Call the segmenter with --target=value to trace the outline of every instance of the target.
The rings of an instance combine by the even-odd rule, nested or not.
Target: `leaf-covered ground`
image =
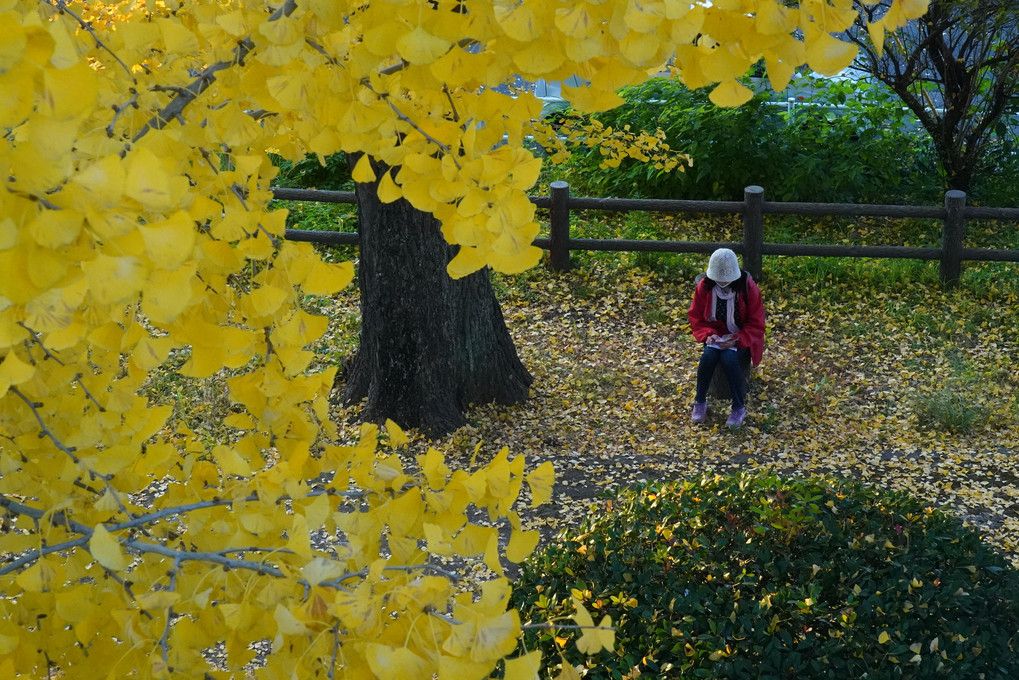
[[[1019,447],[1016,266],[970,264],[960,292],[943,293],[936,281],[937,264],[766,260],[762,290],[769,319],[765,359],[752,378],[748,422],[733,432],[724,425],[729,405],[713,401],[707,425],[693,425],[689,418],[699,348],[689,335],[686,319],[694,275],[706,257],[624,256],[584,259],[575,271],[558,276],[538,269],[522,276],[497,278],[504,313],[522,358],[535,377],[531,399],[516,407],[481,406],[468,413],[469,424],[434,445],[466,466],[480,443],[479,460],[492,456],[503,446],[527,457],[529,467],[551,459],[559,475],[553,503],[533,513],[530,520],[547,531],[578,522],[602,494],[635,482],[671,479],[718,470],[757,469],[788,475],[827,473],[862,479],[884,488],[906,490],[932,504],[944,506],[982,530],[988,539],[1019,563]],[[347,298],[330,309],[339,328],[327,344],[337,355],[350,350],[357,300]],[[354,423],[357,409],[337,409],[338,418]]]

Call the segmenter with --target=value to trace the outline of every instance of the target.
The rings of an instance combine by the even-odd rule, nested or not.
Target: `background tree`
[[[327,321],[306,311],[310,297],[334,293],[352,280],[353,266],[321,262],[310,246],[284,241],[285,211],[271,211],[272,151],[289,160],[341,151],[362,155],[352,171],[357,183],[375,183],[382,204],[404,200],[438,219],[444,239],[459,247],[446,270],[459,279],[488,266],[511,273],[536,264],[534,209],[527,197],[540,165],[522,145],[541,104],[526,92],[513,99],[488,87],[519,75],[561,79],[575,72],[590,82],[567,93],[575,104],[590,111],[616,104],[615,88],[640,81],[673,55],[687,82],[717,83],[716,102],[736,105],[748,95],[734,79],[762,56],[780,85],[804,58],[817,70],[840,70],[854,53],[834,37],[854,20],[848,3],[806,2],[800,11],[767,1],[694,6],[688,3],[406,2],[311,0],[267,4],[162,1],[115,4],[8,0],[0,5],[0,468],[0,677],[141,677],[485,678],[515,646],[521,621],[508,607],[508,581],[459,578],[443,567],[443,556],[478,556],[495,573],[533,551],[538,533],[523,530],[511,504],[527,482],[536,503],[551,494],[551,464],[524,473],[524,461],[502,451],[481,469],[452,471],[433,450],[410,462],[379,446],[379,430],[366,425],[358,443],[339,445],[327,409],[334,371],[314,369],[308,346],[323,334]],[[212,441],[193,431],[170,404],[153,404],[143,394],[150,381],[169,370],[185,381],[221,380],[230,398],[222,436]],[[496,529],[467,521],[471,504],[510,524],[509,544],[501,552]],[[504,661],[506,678],[533,678],[539,652]],[[612,643],[610,631],[591,629],[578,645],[592,653]],[[385,443],[397,451],[406,437],[390,422]],[[576,621],[591,621],[579,606]]]
[[[856,1],[860,16],[856,28],[846,35],[862,49],[853,66],[887,84],[916,116],[932,140],[948,188],[969,191],[975,176],[981,169],[992,168],[998,145],[1011,135],[1003,118],[1019,93],[1019,4],[1013,0],[933,0],[921,20],[887,34],[883,16],[896,21],[889,2],[869,3]]]

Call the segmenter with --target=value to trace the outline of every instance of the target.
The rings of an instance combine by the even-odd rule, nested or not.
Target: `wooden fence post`
[[[949,288],[954,288],[960,283],[962,253],[965,231],[965,222],[963,214],[966,202],[966,193],[958,190],[950,190],[946,192],[944,201],[945,209],[941,242],[940,279],[943,285]]]
[[[570,267],[569,241],[570,235],[570,216],[568,203],[570,195],[569,184],[564,181],[552,181],[550,185],[550,264],[552,271],[561,272],[568,271]]]
[[[763,274],[762,252],[763,248],[764,216],[763,212],[764,190],[761,186],[752,185],[746,187],[744,197],[745,206],[743,215],[744,219],[743,242],[743,269],[749,272],[756,281],[761,281]]]

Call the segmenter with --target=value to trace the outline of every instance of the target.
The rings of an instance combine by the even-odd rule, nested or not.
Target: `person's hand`
[[[718,343],[720,337],[716,334],[712,333],[705,339],[705,344],[709,345]]]
[[[725,340],[719,341],[714,344],[721,349],[727,349],[735,347],[737,342],[735,337]]]

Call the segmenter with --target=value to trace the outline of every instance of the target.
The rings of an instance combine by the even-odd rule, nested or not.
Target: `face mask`
[[[728,290],[728,289],[732,282],[730,281],[725,282],[721,281],[716,281],[716,284],[720,289],[724,291]]]

